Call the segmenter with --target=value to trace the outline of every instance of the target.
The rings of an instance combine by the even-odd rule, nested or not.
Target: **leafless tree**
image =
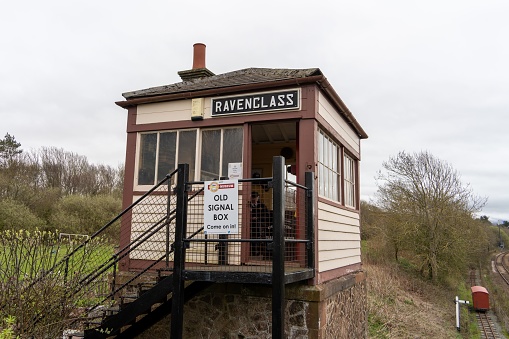
[[[459,174],[447,163],[426,152],[410,154],[402,152],[383,163],[383,169],[378,176],[377,205],[387,213],[388,234],[392,239],[396,247],[404,246],[411,249],[420,265],[422,272],[428,274],[430,278],[434,279],[438,277],[441,268],[448,267],[445,263],[459,263],[464,262],[466,248],[475,233],[474,213],[480,210],[485,204],[487,199],[474,195],[470,186],[462,183]]]

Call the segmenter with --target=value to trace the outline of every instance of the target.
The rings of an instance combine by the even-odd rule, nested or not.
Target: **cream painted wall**
[[[143,124],[158,123],[172,121],[187,121],[191,119],[192,99],[184,99],[182,100],[178,100],[158,103],[144,104],[137,106],[137,111],[136,124]],[[211,98],[205,98],[204,103],[204,118],[211,118]]]
[[[361,261],[360,234],[360,217],[358,213],[342,209],[323,202],[318,202],[318,271],[322,272],[362,262]]]
[[[337,112],[330,103],[323,95],[320,91],[318,102],[318,114],[322,117],[335,129],[337,133],[343,137],[350,147],[351,147],[359,153],[360,153],[360,139],[355,132],[347,123]]]

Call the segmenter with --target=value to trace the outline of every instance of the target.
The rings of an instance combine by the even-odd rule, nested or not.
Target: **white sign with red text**
[[[218,181],[204,181],[204,234],[238,234],[239,230],[238,221],[238,180],[222,180]]]

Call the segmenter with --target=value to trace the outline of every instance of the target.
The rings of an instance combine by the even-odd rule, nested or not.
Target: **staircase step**
[[[63,339],[77,339],[84,338],[84,333],[80,331],[74,330],[65,330],[63,333]]]
[[[106,316],[110,316],[117,313],[121,311],[120,305],[114,305],[116,306],[105,307],[103,310],[104,315]]]

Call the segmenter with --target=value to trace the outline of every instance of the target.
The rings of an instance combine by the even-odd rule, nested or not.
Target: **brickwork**
[[[367,338],[366,287],[365,275],[362,271],[316,286],[296,284],[287,286],[285,313],[285,337],[298,339],[305,338],[329,339],[352,338]],[[271,338],[272,307],[271,302],[271,287],[262,285],[217,284],[197,296],[184,305],[184,338],[253,338]],[[137,338],[141,339],[170,338],[170,315]]]

